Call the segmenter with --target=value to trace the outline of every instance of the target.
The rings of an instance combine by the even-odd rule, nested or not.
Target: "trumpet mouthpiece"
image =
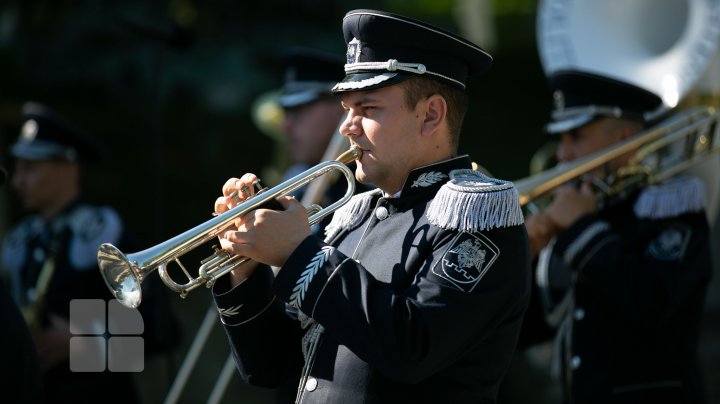
[[[362,154],[362,150],[355,146],[353,146],[336,158],[336,161],[346,164],[361,158]]]

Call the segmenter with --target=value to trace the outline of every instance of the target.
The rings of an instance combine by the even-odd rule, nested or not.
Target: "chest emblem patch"
[[[690,228],[683,226],[675,226],[664,230],[655,240],[650,243],[647,249],[648,255],[660,261],[680,261],[683,257],[690,238],[691,232]]]
[[[482,234],[459,233],[455,238],[443,255],[442,259],[431,270],[438,276],[450,282],[461,290],[468,292],[472,291],[499,255],[499,248]]]

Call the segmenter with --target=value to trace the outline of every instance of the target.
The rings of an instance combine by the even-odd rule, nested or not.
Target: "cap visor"
[[[73,161],[76,154],[74,150],[47,143],[41,144],[36,143],[34,144],[17,144],[11,147],[11,155],[17,158],[28,160],[47,160],[60,159]]]
[[[595,115],[591,114],[581,114],[583,115],[578,115],[571,118],[568,118],[551,122],[546,125],[545,129],[548,134],[558,134],[570,131],[578,128],[594,120]]]
[[[320,98],[320,94],[316,91],[304,91],[282,95],[278,100],[278,105],[285,108],[290,108],[295,107],[313,102]]]
[[[355,73],[347,75],[343,80],[335,85],[332,90],[335,93],[339,93],[357,91],[365,91],[390,86],[405,80],[412,75],[393,72],[387,72],[379,73],[375,72],[373,73]]]

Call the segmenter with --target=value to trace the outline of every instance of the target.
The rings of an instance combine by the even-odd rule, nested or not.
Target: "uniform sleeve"
[[[621,235],[606,222],[589,215],[581,219],[559,238],[554,249],[554,254],[575,270],[576,287],[590,292],[604,301],[618,318],[625,318],[630,324],[651,327],[676,313],[688,299],[710,277],[709,232],[704,212],[686,214],[673,218],[639,220],[637,230],[626,235]]]
[[[528,303],[530,270],[529,249],[524,225],[483,232],[469,233],[441,231],[427,250],[421,250],[424,255],[421,267],[408,287],[403,290],[392,290],[388,284],[379,282],[359,263],[314,237],[308,237],[291,256],[276,278],[273,288],[278,296],[322,324],[327,332],[365,361],[389,377],[407,383],[416,382],[453,363],[483,343],[498,348],[488,356],[513,352],[523,314]],[[402,271],[402,263],[396,263],[396,269]]]
[[[266,266],[260,266],[247,280],[231,289],[227,277],[221,277],[213,288],[213,296],[219,311],[222,324],[229,341],[233,357],[243,379],[249,384],[262,387],[273,388],[284,384],[298,374],[302,364],[301,343],[301,330],[298,323],[286,314],[284,303],[272,295],[270,287],[273,277],[271,269]]]

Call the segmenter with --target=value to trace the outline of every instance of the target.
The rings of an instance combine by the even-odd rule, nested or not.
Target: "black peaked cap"
[[[647,90],[619,80],[589,72],[565,70],[557,72],[548,77],[548,82],[553,98],[552,121],[545,127],[548,133],[560,133],[575,129],[603,117],[610,117],[630,119],[645,123],[663,106],[661,97]]]
[[[43,104],[32,102],[26,102],[22,110],[24,121],[20,134],[15,144],[11,148],[11,154],[15,157],[30,160],[49,160],[53,159],[93,163],[103,159],[104,149],[95,138],[69,121],[64,117]]]
[[[282,90],[278,103],[283,107],[293,107],[303,105],[332,94],[331,90],[335,83],[342,79],[344,75],[343,65],[345,60],[339,55],[315,49],[300,47],[293,47],[286,51],[281,58],[285,76]]]
[[[488,70],[492,62],[492,57],[480,47],[455,34],[414,19],[382,11],[362,9],[348,12],[343,21],[343,35],[348,48],[344,79],[334,87],[333,91],[337,92],[360,91],[383,87],[397,83],[413,75],[424,75],[464,90],[468,76]]]

